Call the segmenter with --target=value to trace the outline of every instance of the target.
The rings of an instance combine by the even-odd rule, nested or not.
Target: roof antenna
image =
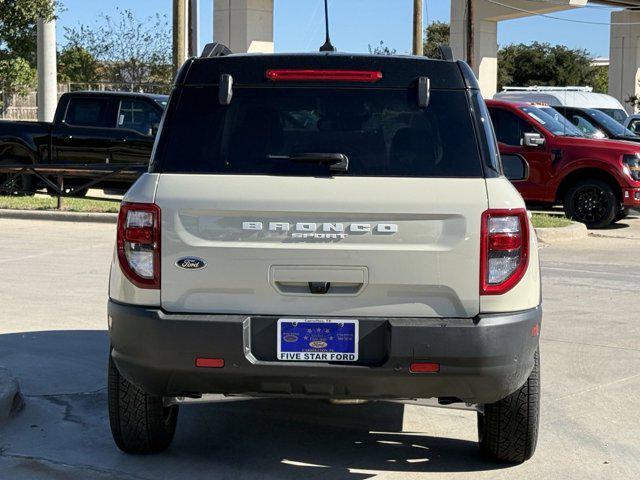
[[[325,18],[326,38],[325,42],[320,48],[320,52],[335,52],[336,48],[331,44],[329,32],[329,28],[328,7],[328,0],[324,0],[325,8]]]

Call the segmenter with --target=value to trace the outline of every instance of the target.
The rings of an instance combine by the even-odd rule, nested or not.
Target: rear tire
[[[10,177],[6,174],[4,174],[0,173],[0,195],[7,195],[10,193],[1,188],[8,179]]]
[[[36,193],[37,178],[34,174],[26,173],[20,175],[13,183],[13,188],[1,191],[0,195],[25,196],[32,196]],[[7,165],[23,165],[26,167],[34,164],[29,156],[23,150],[18,151],[24,155],[15,156],[16,152],[12,151],[12,147],[6,147],[0,154],[0,164]],[[1,187],[12,174],[0,174],[0,185]]]
[[[0,190],[0,195],[9,196],[33,196],[36,190],[35,188],[34,175],[22,174],[13,182],[13,186],[8,186]],[[9,178],[11,174],[0,174],[0,187],[2,187]]]
[[[133,454],[149,454],[161,452],[168,448],[172,441],[176,428],[178,412],[178,405],[166,407],[162,397],[149,394],[143,391],[122,377],[110,354],[108,372],[108,405],[110,425],[113,438],[119,449],[126,453]]]
[[[83,189],[75,191],[73,197],[76,198],[80,198],[85,197],[88,193],[88,189]],[[47,186],[46,189],[47,192],[50,196],[57,197],[57,192],[55,192],[53,188]],[[71,190],[70,188],[65,188],[65,194],[69,194]]]
[[[484,405],[484,413],[478,413],[477,418],[480,449],[485,456],[494,461],[514,463],[521,463],[531,458],[535,452],[538,436],[540,404],[540,371],[539,352],[535,352],[534,367],[529,377],[524,385],[514,393],[497,402]]]
[[[598,229],[603,228],[613,223],[620,208],[618,200],[611,186],[604,182],[596,179],[586,179],[578,182],[569,188],[564,199],[564,210],[567,217],[578,222],[583,223],[590,229]]]

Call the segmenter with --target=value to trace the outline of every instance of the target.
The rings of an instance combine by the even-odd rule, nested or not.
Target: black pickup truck
[[[17,164],[51,166],[62,165],[84,165],[90,168],[95,165],[97,171],[109,164],[122,165],[136,165],[148,163],[155,137],[168,97],[163,95],[120,92],[73,92],[62,95],[53,122],[0,121],[0,168],[4,165]],[[24,189],[36,189],[44,185],[33,176],[23,175]],[[72,186],[74,181],[70,180],[65,184]],[[128,187],[112,183],[114,187]]]

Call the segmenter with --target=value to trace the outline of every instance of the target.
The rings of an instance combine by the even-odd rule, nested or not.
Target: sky
[[[385,44],[401,53],[408,53],[411,49],[411,19],[413,4],[412,0],[329,0],[332,42],[340,51],[353,52],[367,52],[369,45],[376,45],[382,40]],[[498,41],[501,46],[513,43],[527,43],[539,41],[586,49],[595,57],[609,57],[609,27],[605,25],[588,25],[539,17],[538,16],[500,22],[498,28]],[[324,41],[323,0],[274,0],[275,20],[275,50],[279,52],[302,51],[315,51]],[[142,20],[156,13],[166,14],[170,20],[172,0],[111,0],[107,2],[95,0],[61,0],[64,6],[58,21],[58,42],[64,45],[64,27],[74,27],[80,24],[93,24],[100,13],[115,14],[117,8],[132,10],[137,17]],[[552,14],[558,17],[576,21],[609,22],[611,9],[600,5]],[[425,0],[424,21],[449,21],[450,0]],[[201,47],[213,38],[212,0],[201,0]]]

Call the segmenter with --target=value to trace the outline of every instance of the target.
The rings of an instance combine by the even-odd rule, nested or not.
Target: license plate
[[[285,361],[348,362],[358,361],[358,320],[330,319],[278,319],[277,358]]]

